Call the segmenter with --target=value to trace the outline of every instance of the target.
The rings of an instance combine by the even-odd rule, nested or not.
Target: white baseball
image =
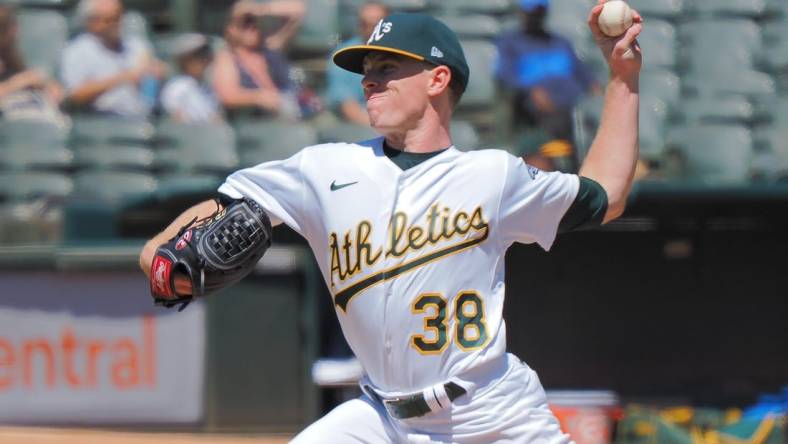
[[[606,35],[612,37],[616,37],[622,35],[633,23],[633,15],[632,10],[627,3],[621,0],[612,0],[605,3],[603,9],[598,18],[598,23],[601,31]]]

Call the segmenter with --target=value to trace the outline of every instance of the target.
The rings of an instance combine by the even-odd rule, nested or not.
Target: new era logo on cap
[[[442,51],[441,51],[436,47],[433,46],[431,50],[431,55],[432,57],[443,58],[444,55]]]

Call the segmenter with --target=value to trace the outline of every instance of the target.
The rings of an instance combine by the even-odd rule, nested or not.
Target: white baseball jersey
[[[542,172],[525,164],[522,159],[499,150],[462,152],[452,147],[404,172],[383,154],[382,138],[365,142],[328,144],[308,147],[287,160],[266,163],[231,174],[218,191],[235,198],[247,197],[256,201],[268,212],[274,224],[285,223],[308,240],[333,297],[337,314],[347,341],[365,369],[374,387],[387,394],[409,393],[462,376],[467,370],[503,356],[506,348],[505,324],[502,318],[504,295],[504,255],[512,242],[536,243],[549,250],[561,219],[577,195],[579,184],[577,175]]]

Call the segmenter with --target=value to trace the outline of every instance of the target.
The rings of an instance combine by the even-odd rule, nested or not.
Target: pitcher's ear
[[[428,95],[431,97],[436,97],[448,89],[452,79],[452,74],[450,68],[444,65],[434,67],[430,72],[431,74],[429,84]]]

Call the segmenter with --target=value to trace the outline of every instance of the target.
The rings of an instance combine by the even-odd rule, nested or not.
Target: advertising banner
[[[193,303],[181,312],[154,306],[149,295],[148,285],[142,274],[129,272],[73,273],[10,271],[0,273],[0,423],[32,424],[41,423],[114,424],[129,423],[194,423],[203,419],[202,399],[205,351],[205,310],[201,302]]]

